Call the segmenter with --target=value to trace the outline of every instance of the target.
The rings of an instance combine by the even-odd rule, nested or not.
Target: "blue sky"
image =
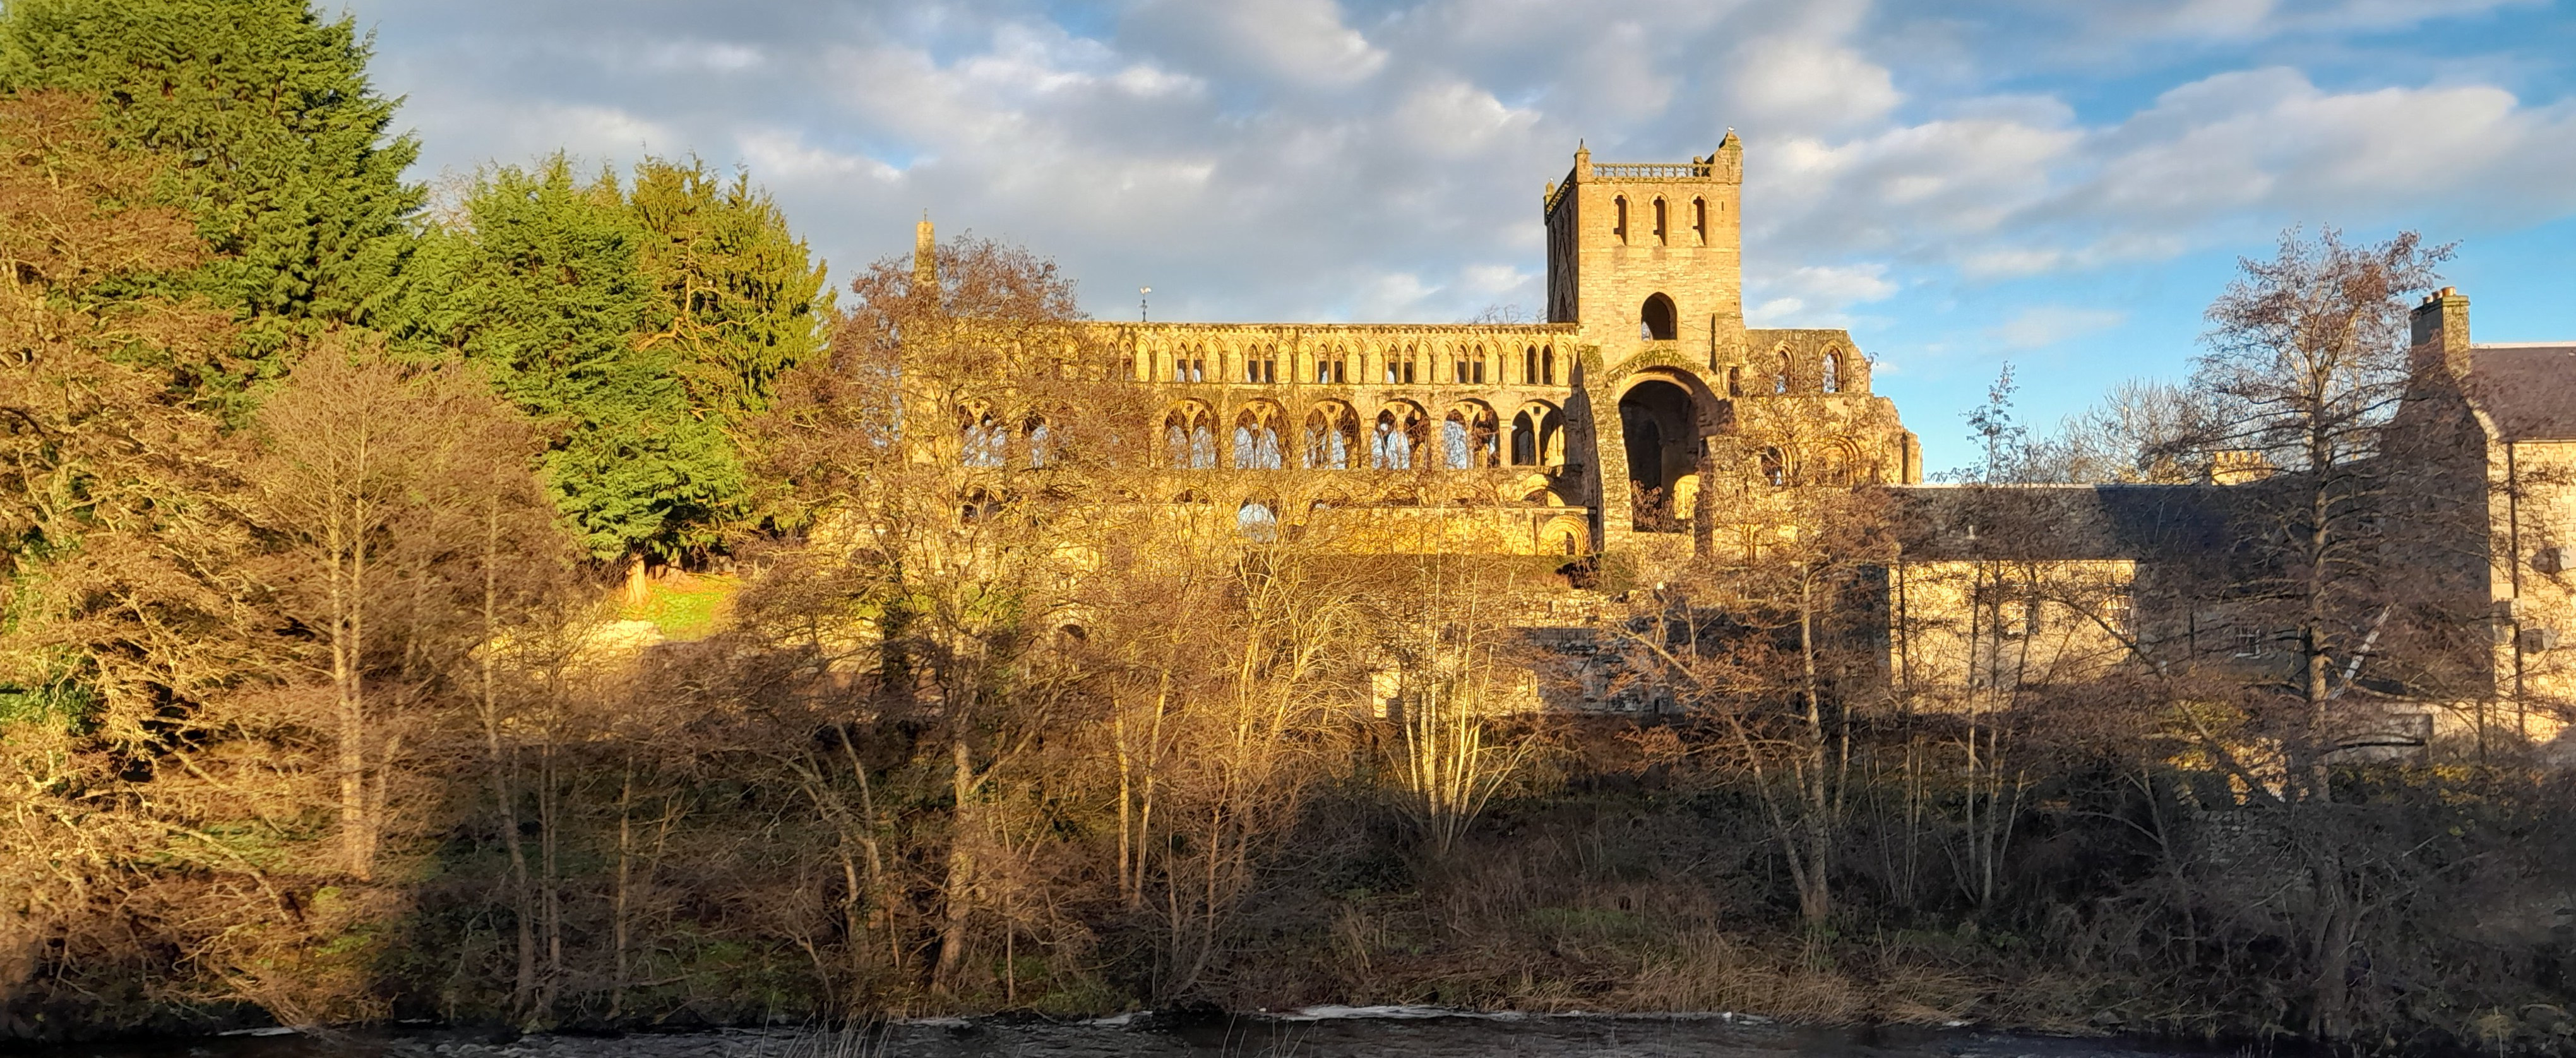
[[[1102,4],[1015,0],[627,2],[364,0],[348,10],[377,33],[377,77],[425,142],[420,176],[448,188],[479,165],[560,149],[619,166],[648,151],[748,167],[836,267],[906,251],[917,216],[1029,245],[1062,261],[1099,316],[1132,314],[1136,287],[1152,284],[1158,319],[1455,321],[1492,305],[1541,306],[1539,194],[1584,139],[1600,161],[1676,160],[1711,149],[1730,126],[1746,141],[1747,305],[1756,325],[1850,327],[1937,468],[1969,460],[1961,418],[2007,359],[2017,366],[2022,417],[2044,428],[2124,378],[2186,374],[2207,305],[2244,254],[2265,255],[2283,227],[2331,225],[2372,240],[2409,227],[2461,246],[2448,277],[2471,296],[2479,341],[2576,339],[2576,9],[2537,0],[1958,0],[1938,3],[1498,0],[1144,0]]]

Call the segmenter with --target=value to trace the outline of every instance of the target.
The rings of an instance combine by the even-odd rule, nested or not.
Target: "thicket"
[[[2501,744],[2394,765],[2334,759],[2315,717],[2374,602],[2368,577],[2272,578],[2263,597],[2314,616],[2299,681],[2189,680],[2146,666],[2062,687],[2006,680],[1953,700],[1906,699],[1871,681],[1868,590],[1894,546],[1885,497],[1804,489],[1734,497],[1726,533],[1769,533],[1780,545],[1610,599],[1590,655],[1531,650],[1513,628],[1567,582],[1549,567],[1383,555],[1324,526],[1241,523],[1226,470],[1179,498],[1139,453],[1156,419],[1081,323],[1069,283],[1042,257],[970,238],[857,271],[844,306],[749,177],[655,159],[624,180],[556,158],[491,170],[426,214],[353,29],[288,2],[12,5],[0,140],[0,834],[0,1015],[12,1037],[426,1016],[551,1027],[1013,1009],[1076,1014],[1169,1003],[1437,1002],[1536,1009],[1740,1009],[1796,1016],[2327,1037],[2365,1048],[2568,1049],[2568,780]],[[2424,280],[2412,244],[2371,261],[2298,242],[2221,304],[2240,319],[2184,429],[2136,431],[2108,461],[2163,468],[2229,438],[2369,437],[2386,386],[2386,309]],[[620,616],[611,582],[645,555],[738,584],[703,637],[647,645]],[[2356,327],[2273,327],[2262,294],[2312,282],[2317,256],[2379,277],[2336,286]],[[2359,401],[2302,406],[2272,357],[2322,332],[2362,336],[2314,394],[2360,379]],[[1569,719],[1519,711],[1541,685],[1662,702],[1654,717]],[[2345,550],[2377,529],[2358,504],[2369,470],[2349,466],[2311,539]],[[2027,462],[1997,401],[1989,469]]]

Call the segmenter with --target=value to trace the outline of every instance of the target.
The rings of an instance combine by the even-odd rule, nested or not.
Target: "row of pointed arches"
[[[1155,344],[1135,350],[1128,376],[1137,380],[1191,383],[1231,381],[1246,384],[1275,384],[1288,379],[1327,385],[1378,381],[1385,384],[1558,385],[1571,371],[1550,343],[1494,341],[1391,343],[1373,347],[1365,343],[1324,342],[1310,349],[1282,351],[1276,342],[1256,342],[1233,347],[1199,340]]]
[[[1164,416],[1161,433],[1163,465],[1172,469],[1307,470],[1467,470],[1508,466],[1550,466],[1563,464],[1564,422],[1561,410],[1544,402],[1528,402],[1505,424],[1491,406],[1479,401],[1458,402],[1436,419],[1420,404],[1401,400],[1384,403],[1368,416],[1346,401],[1320,401],[1293,423],[1281,404],[1255,400],[1237,408],[1230,422],[1221,421],[1215,408],[1194,400],[1172,406]]]

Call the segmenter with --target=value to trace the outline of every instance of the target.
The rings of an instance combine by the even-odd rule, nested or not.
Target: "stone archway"
[[[1693,389],[1679,380],[1648,374],[1624,389],[1617,404],[1628,479],[1623,488],[1636,531],[1679,531],[1686,528],[1690,511],[1675,508],[1674,500],[1687,478],[1696,484],[1701,445],[1700,410]],[[1604,498],[1615,513],[1623,499],[1616,492]]]

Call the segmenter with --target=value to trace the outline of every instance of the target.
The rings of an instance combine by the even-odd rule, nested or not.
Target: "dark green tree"
[[[669,559],[712,544],[719,514],[743,486],[739,460],[716,425],[692,413],[673,344],[643,341],[663,301],[641,265],[645,231],[628,210],[613,177],[577,181],[568,159],[559,154],[530,168],[502,166],[480,175],[465,201],[460,224],[432,231],[412,261],[403,310],[391,323],[397,341],[418,350],[445,349],[480,363],[504,394],[556,433],[543,462],[559,503],[598,559],[647,553]]]
[[[378,94],[365,75],[372,44],[349,17],[323,20],[302,0],[11,0],[0,17],[0,89],[66,89],[96,98],[113,142],[148,149],[167,160],[162,195],[188,209],[209,253],[201,265],[145,283],[169,294],[202,293],[249,323],[236,355],[189,381],[228,401],[250,380],[281,374],[288,335],[343,322],[366,323],[385,303],[412,237],[407,220],[423,202],[423,190],[400,176],[418,154],[413,137],[389,133],[397,101]]]
[[[812,261],[807,245],[791,232],[782,210],[741,171],[726,180],[693,157],[682,162],[649,157],[638,165],[626,202],[646,237],[642,247],[642,268],[661,296],[642,344],[671,350],[694,412],[730,429],[769,406],[776,378],[821,350],[834,300],[822,264]]]

